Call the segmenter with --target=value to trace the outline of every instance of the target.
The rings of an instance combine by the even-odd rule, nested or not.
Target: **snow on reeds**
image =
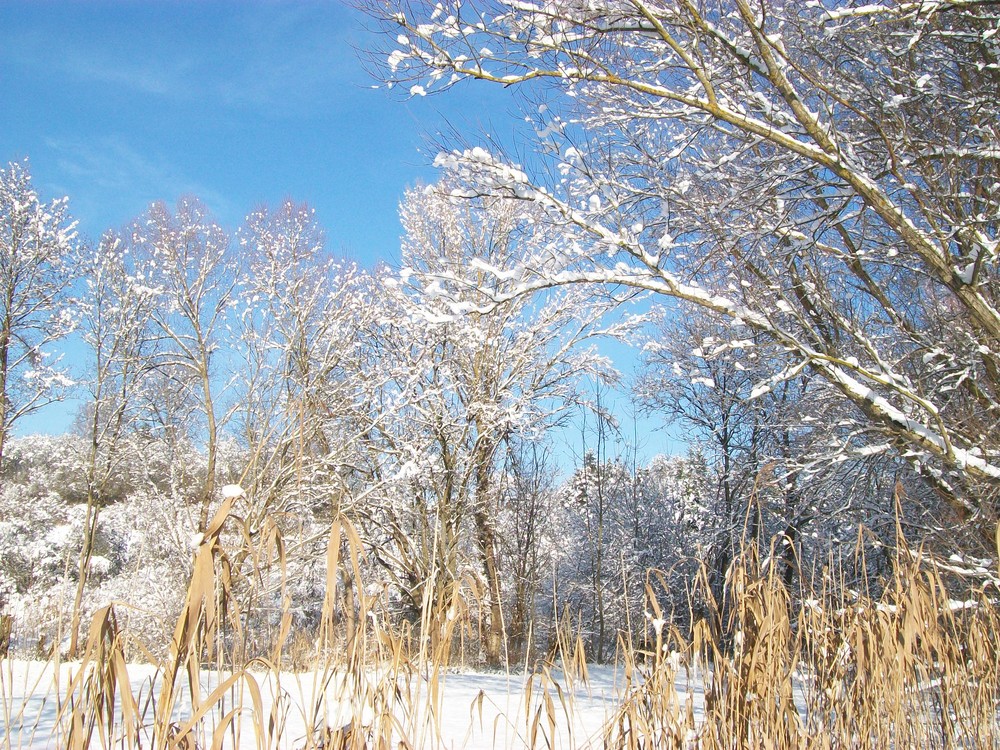
[[[559,626],[548,658],[505,674],[455,673],[451,659],[457,640],[474,637],[475,581],[427,587],[421,621],[410,626],[382,616],[378,589],[362,588],[362,543],[346,518],[333,521],[328,544],[328,593],[309,671],[292,672],[286,662],[293,643],[288,597],[273,646],[267,653],[242,654],[242,615],[234,592],[236,564],[219,541],[233,502],[228,496],[198,545],[186,600],[167,650],[138,643],[121,627],[114,606],[101,609],[92,620],[80,662],[0,662],[0,748],[105,748],[181,750],[228,748],[407,749],[477,747],[584,748],[669,748],[1000,747],[997,591],[963,589],[962,600],[952,600],[944,575],[902,544],[892,575],[879,583],[877,595],[846,584],[831,565],[801,597],[792,598],[777,570],[750,548],[730,567],[723,596],[716,600],[704,573],[693,587],[704,615],[685,633],[669,622],[648,586],[645,632],[623,635],[615,668],[588,666],[582,639],[566,621]],[[265,534],[242,557],[283,565],[281,537]],[[142,653],[149,664],[128,664],[128,653]],[[339,606],[335,597],[352,596],[352,607]]]

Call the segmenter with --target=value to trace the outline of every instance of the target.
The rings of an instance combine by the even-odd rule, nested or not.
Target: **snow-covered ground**
[[[559,688],[536,677],[528,687],[529,678],[522,674],[455,672],[444,675],[436,721],[427,707],[435,702],[428,697],[429,681],[415,676],[408,685],[410,696],[404,703],[412,708],[401,717],[406,738],[418,748],[512,748],[529,746],[534,721],[538,747],[567,748],[602,747],[601,729],[616,708],[622,691],[622,673],[611,667],[591,667],[586,685],[556,675]],[[307,727],[323,721],[332,727],[371,722],[371,708],[348,699],[337,701],[341,674],[326,679],[327,704],[316,713],[312,707],[323,702],[316,699],[324,693],[324,676],[318,673],[253,674],[261,690],[263,720],[253,718],[250,691],[236,687],[227,695],[224,711],[228,711],[241,702],[244,706],[238,731],[228,731],[225,748],[302,748]],[[49,662],[6,660],[0,663],[0,750],[64,748],[67,736],[66,720],[59,721],[59,695],[65,697],[73,675],[79,671],[79,664],[65,663],[56,668]],[[141,710],[147,706],[147,723],[152,723],[150,703],[159,696],[159,685],[153,667],[131,664],[128,673]],[[279,739],[259,738],[255,727],[266,726],[277,700],[276,716],[283,717]],[[207,721],[203,734],[198,736],[198,747],[212,747],[212,727],[224,710],[216,710]],[[191,706],[186,691],[174,719],[183,721]],[[204,698],[220,677],[207,671],[203,674]]]

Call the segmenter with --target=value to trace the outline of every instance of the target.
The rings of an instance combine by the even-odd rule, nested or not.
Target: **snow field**
[[[440,676],[439,711],[432,711],[434,687],[421,675],[400,681],[396,717],[401,734],[416,748],[519,748],[533,745],[560,748],[602,747],[602,729],[619,704],[622,676],[614,667],[591,667],[587,684],[571,686],[558,674],[559,687],[522,674],[455,672]],[[213,747],[222,716],[239,706],[239,720],[223,730],[219,747],[238,749],[273,748],[283,750],[305,747],[307,732],[325,722],[328,727],[370,726],[374,717],[371,703],[358,698],[365,690],[344,690],[351,675],[316,672],[249,673],[246,679],[255,681],[260,688],[262,716],[257,716],[246,680],[238,681],[207,717],[195,735],[198,747]],[[5,750],[53,750],[67,746],[69,726],[65,715],[60,718],[60,703],[66,701],[67,688],[81,665],[12,659],[3,661],[0,682],[0,749]],[[152,665],[132,664],[128,669],[132,690],[141,711],[143,745],[150,744],[155,699],[159,692],[161,676]],[[191,715],[190,691],[185,687],[172,719],[180,725]],[[200,680],[203,698],[220,683],[220,673],[204,671]],[[382,681],[373,671],[362,677],[368,682]],[[95,733],[93,747],[103,746]]]

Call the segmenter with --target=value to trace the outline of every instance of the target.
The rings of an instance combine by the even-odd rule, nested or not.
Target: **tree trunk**
[[[99,511],[92,489],[88,494],[83,543],[78,563],[78,579],[72,611],[70,630],[70,643],[67,657],[74,660],[77,656],[82,615],[82,601],[88,577],[90,560],[92,556]]]
[[[0,330],[0,471],[3,467],[4,450],[8,433],[9,407],[7,395],[7,386],[10,350],[11,321],[8,313]],[[6,302],[9,310],[12,304],[11,295],[8,293]]]
[[[502,654],[504,637],[499,580],[496,559],[495,531],[486,513],[477,510],[475,517],[479,544],[483,565],[483,571],[486,578],[488,589],[487,596],[489,604],[489,620],[486,630],[485,652],[488,665],[492,667],[502,666]]]
[[[212,396],[210,376],[208,369],[208,355],[206,351],[203,358],[204,366],[200,374],[207,425],[207,437],[206,456],[207,462],[205,483],[202,491],[199,524],[199,532],[204,532],[208,525],[209,520],[210,506],[215,491],[216,467],[218,443],[218,428],[215,416],[214,404]]]
[[[11,638],[13,622],[13,617],[10,615],[0,615],[0,659],[6,658],[9,654],[9,650]]]
[[[501,592],[497,566],[496,536],[489,510],[489,493],[490,489],[489,460],[486,456],[492,456],[492,450],[479,457],[476,469],[476,502],[474,520],[485,579],[487,584],[487,600],[489,604],[489,619],[485,631],[485,652],[488,665],[492,667],[501,666],[504,640],[503,617],[501,607]]]

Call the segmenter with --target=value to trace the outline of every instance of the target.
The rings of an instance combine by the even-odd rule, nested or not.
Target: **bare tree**
[[[678,626],[688,620],[693,602],[690,597],[692,583],[702,561],[709,562],[719,547],[720,515],[717,495],[718,475],[696,451],[687,457],[656,456],[647,466],[640,466],[628,442],[612,447],[609,430],[597,430],[591,450],[586,451],[580,466],[558,491],[561,507],[553,524],[557,541],[553,554],[556,580],[552,583],[558,606],[579,619],[589,636],[590,656],[601,662],[613,657],[617,644],[642,636],[648,614],[647,587]]]
[[[323,233],[309,207],[287,201],[273,211],[265,207],[250,213],[238,238],[248,271],[241,288],[239,311],[246,364],[242,369],[240,417],[242,431],[253,461],[253,481],[262,483],[255,494],[268,499],[259,512],[280,510],[293,495],[298,503],[327,516],[341,511],[336,498],[344,494],[346,478],[341,475],[353,464],[353,452],[363,429],[357,422],[362,381],[358,368],[362,357],[360,336],[372,308],[366,304],[364,276],[352,263],[338,262],[329,255]]]
[[[731,346],[726,330],[703,318],[693,316],[658,327],[653,339],[644,349],[644,373],[637,387],[647,406],[687,426],[717,464],[720,540],[716,569],[722,579],[741,543],[759,542],[762,522],[759,506],[754,507],[754,484],[764,462],[765,421],[779,418],[764,396],[751,400],[753,389],[770,363],[760,361],[763,348],[748,340],[744,346],[757,351],[744,352]]]
[[[220,392],[228,388],[232,378],[224,375],[222,358],[229,354],[221,347],[225,338],[238,277],[238,271],[228,234],[211,219],[206,208],[197,199],[185,198],[179,201],[174,213],[164,203],[154,203],[143,218],[132,225],[128,251],[135,255],[143,282],[158,294],[152,313],[153,323],[162,342],[156,364],[157,371],[184,401],[189,399],[204,420],[203,428],[206,462],[206,475],[196,499],[200,507],[198,527],[203,530],[209,521],[209,505],[214,496],[216,469],[222,427],[230,415],[219,402]]]
[[[418,609],[430,582],[445,584],[467,572],[470,557],[486,597],[485,658],[493,665],[503,660],[504,622],[502,607],[505,585],[499,570],[500,544],[497,535],[498,506],[502,495],[500,475],[510,438],[540,436],[565,408],[578,377],[599,364],[580,344],[596,334],[602,308],[586,300],[579,291],[567,290],[543,300],[514,299],[497,306],[460,278],[471,265],[483,276],[499,274],[551,239],[512,201],[497,198],[474,203],[452,197],[447,185],[409,191],[401,211],[404,228],[402,281],[386,278],[381,369],[393,373],[392,404],[380,405],[396,417],[384,427],[380,451],[396,463],[403,503],[385,519],[398,555],[411,561],[404,566],[409,583],[404,586]]]
[[[87,380],[89,398],[84,407],[83,420],[87,443],[86,474],[86,510],[83,542],[78,562],[78,575],[70,632],[69,658],[74,658],[77,650],[82,606],[101,508],[107,503],[123,458],[118,448],[138,420],[139,396],[145,377],[155,363],[154,336],[151,330],[152,303],[156,297],[155,291],[138,281],[120,236],[109,231],[95,248],[84,248],[77,259],[78,268],[84,275],[86,294],[80,304],[82,338],[89,348],[92,358]]]
[[[507,464],[501,473],[502,497],[497,521],[501,551],[501,568],[509,572],[506,577],[510,583],[507,632],[512,660],[527,657],[532,646],[530,636],[541,634],[535,618],[539,598],[545,594],[541,587],[551,565],[551,539],[554,513],[557,508],[557,500],[553,458],[549,447],[536,441],[513,440],[505,454]]]
[[[72,276],[70,259],[76,238],[75,225],[67,217],[66,198],[43,204],[31,183],[31,177],[26,165],[11,162],[0,174],[0,464],[13,424],[61,397],[72,383],[57,365],[49,346],[66,335],[74,328],[73,312],[67,303]]]
[[[352,263],[335,259],[328,251],[324,233],[309,206],[286,201],[274,208],[262,207],[250,213],[237,236],[247,271],[241,284],[237,309],[241,331],[237,410],[234,422],[248,455],[241,485],[248,490],[248,525],[253,534],[271,523],[283,531],[287,545],[297,552],[289,557],[290,571],[305,572],[305,586],[309,571],[324,564],[330,522],[340,515],[357,518],[361,496],[371,486],[361,458],[370,412],[366,409],[372,381],[378,381],[377,371],[365,372],[366,356],[363,334],[368,333],[375,307],[367,302],[368,277]],[[347,567],[340,571],[340,592],[349,643],[354,633],[355,582]],[[316,615],[303,611],[299,625],[309,623]]]

